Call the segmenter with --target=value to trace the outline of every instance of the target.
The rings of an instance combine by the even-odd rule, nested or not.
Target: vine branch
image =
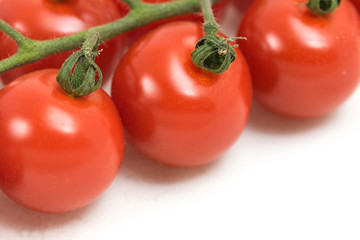
[[[18,45],[22,43],[23,42],[30,40],[24,36],[19,32],[11,26],[1,19],[0,20],[0,29],[17,43]]]
[[[75,34],[50,40],[40,41],[27,38],[4,21],[5,20],[0,19],[0,30],[16,41],[18,45],[18,51],[13,55],[1,61],[0,62],[0,74],[20,66],[32,63],[48,56],[73,49],[79,49],[87,36],[92,33],[100,33],[101,41],[104,42],[120,34],[139,27],[157,20],[198,11],[200,7],[199,0],[182,0],[164,3],[154,4],[145,3],[138,0],[125,0],[123,1],[130,6],[130,12],[124,18],[102,25],[91,28]],[[213,0],[213,3],[220,1],[221,0]]]
[[[199,0],[201,10],[204,16],[204,31],[206,35],[211,35],[216,36],[218,32],[219,26],[217,23],[212,10],[211,7],[211,1],[209,0]]]

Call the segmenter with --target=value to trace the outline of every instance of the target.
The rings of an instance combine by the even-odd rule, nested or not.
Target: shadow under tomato
[[[58,214],[50,214],[32,211],[25,208],[14,202],[7,197],[4,193],[0,191],[0,226],[3,227],[10,228],[18,232],[27,231],[44,231],[48,229],[52,229],[69,224],[74,221],[78,221],[82,219],[93,207],[96,202],[88,206],[73,212]]]
[[[125,178],[132,181],[138,181],[150,183],[161,184],[171,184],[179,182],[191,180],[191,179],[202,176],[212,169],[214,169],[221,159],[217,159],[213,162],[202,166],[185,168],[173,167],[167,166],[153,161],[147,158],[137,151],[127,143],[126,143],[123,163],[120,172],[119,177]]]
[[[273,113],[266,109],[254,100],[247,127],[250,130],[270,134],[292,134],[301,133],[305,131],[309,131],[322,125],[326,124],[335,119],[335,113],[321,117],[310,119],[301,119],[289,118]]]

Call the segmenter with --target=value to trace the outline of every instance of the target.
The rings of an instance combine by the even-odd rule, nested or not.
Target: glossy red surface
[[[127,135],[127,139],[133,147],[151,159],[167,165],[182,167],[188,167],[200,165],[211,162],[221,156],[238,138],[242,132],[247,122],[249,114],[251,101],[251,83],[248,68],[242,55],[238,50],[236,60],[225,73],[216,75],[196,67],[193,63],[190,55],[196,43],[203,34],[201,23],[191,22],[175,22],[160,27],[141,38],[131,47],[120,63],[114,75],[112,86],[112,96],[121,114]]]
[[[248,41],[239,41],[240,47],[250,67],[254,86],[254,97],[265,107],[277,113],[287,116],[299,118],[307,118],[320,116],[330,113],[348,98],[358,85],[360,76],[360,23],[358,13],[348,0],[341,1],[340,7],[334,12],[326,16],[316,16],[308,10],[303,0],[299,1],[279,0],[275,1],[267,0],[256,0],[244,17],[237,35],[247,37]]]
[[[112,182],[117,174],[121,164],[124,147],[124,139],[121,120],[114,104],[110,97],[101,89],[86,97],[74,98],[67,95],[56,83],[56,76],[59,70],[43,70],[38,72],[31,73],[13,81],[0,91],[0,188],[9,198],[30,209],[46,212],[65,212],[75,210],[87,205],[99,197]]]
[[[73,34],[94,26],[110,22],[117,19],[121,16],[116,6],[112,0],[69,0],[62,2],[58,2],[51,0],[33,0],[29,1],[25,0],[2,0],[0,3],[0,18],[4,20],[26,36],[32,39],[39,40],[45,40],[63,36]],[[99,65],[104,75],[104,79],[108,79],[112,74],[117,63],[122,54],[124,46],[123,35],[113,40],[106,42],[98,48],[104,50],[96,60]],[[69,51],[67,52],[48,57],[36,63],[27,66],[21,67],[6,73],[1,76],[4,82],[7,83],[16,78],[24,74],[35,70],[47,68],[60,68],[65,59],[73,52]],[[14,41],[0,31],[0,60],[16,53],[17,47]]]

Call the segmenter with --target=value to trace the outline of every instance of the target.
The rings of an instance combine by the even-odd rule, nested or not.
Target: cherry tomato
[[[167,165],[179,167],[188,167],[200,165],[211,162],[223,154],[238,138],[242,132],[248,119],[251,101],[251,82],[247,65],[241,53],[236,49],[237,57],[227,72],[217,75],[198,68],[192,63],[191,54],[197,41],[203,36],[202,24],[198,22],[188,22],[184,21],[166,24],[154,30],[141,38],[131,47],[118,66],[113,78],[111,93],[122,117],[127,139],[132,146],[151,159]]]
[[[203,15],[199,12],[190,14],[185,14],[178,16],[169,18],[157,21],[125,33],[127,41],[129,45],[133,44],[139,37],[152,30],[164,24],[175,21],[187,20],[203,22]],[[226,9],[229,4],[230,0],[221,0],[213,5],[212,9],[215,16],[218,22],[221,22],[225,14]],[[123,2],[119,0],[113,0],[116,2],[121,13],[121,15],[126,15],[129,11],[129,7]],[[174,1],[175,0],[142,0],[143,2],[150,3],[162,3]]]
[[[121,16],[116,6],[112,0],[68,0],[63,2],[51,0],[2,0],[0,3],[0,18],[4,20],[26,36],[32,39],[39,40],[46,40],[76,33],[87,29],[94,26],[110,22],[117,19]],[[102,70],[105,80],[110,78],[119,60],[124,49],[124,37],[120,36],[115,39],[102,44],[99,49],[105,49],[99,56],[96,61]],[[2,80],[6,83],[26,73],[45,68],[60,68],[65,59],[73,52],[69,51],[67,52],[48,57],[35,63],[12,70],[2,75]],[[0,31],[0,60],[14,54],[17,50],[17,46],[13,40]]]
[[[85,97],[79,98],[70,97],[56,84],[57,69],[47,69],[30,73],[15,80],[4,87],[0,92],[0,187],[7,196],[22,205],[30,209],[45,212],[55,213],[75,210],[87,205],[96,199],[112,182],[117,174],[121,164],[124,147],[124,138],[121,120],[112,99],[101,89]]]
[[[257,101],[270,110],[285,116],[297,118],[309,118],[321,116],[330,113],[348,98],[358,85],[360,76],[360,36],[359,32],[360,26],[359,17],[354,7],[346,0],[341,1],[340,6],[331,14],[323,16],[317,16],[308,10],[305,4],[300,4],[307,1],[271,0],[256,0],[246,13],[238,31],[238,35],[247,37],[247,41],[239,41],[240,46],[249,64],[254,86],[254,96]]]

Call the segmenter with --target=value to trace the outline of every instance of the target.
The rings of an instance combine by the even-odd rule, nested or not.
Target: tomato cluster
[[[358,85],[360,77],[360,20],[354,6],[349,0],[343,0],[335,12],[319,17],[307,8],[305,0],[234,0],[230,2],[226,0],[213,6],[219,20],[229,4],[236,5],[243,16],[237,34],[248,39],[238,41],[239,48],[235,48],[236,57],[226,72],[219,74],[212,73],[197,67],[192,63],[191,54],[198,40],[204,35],[203,26],[198,14],[190,14],[159,21],[121,35],[101,45],[103,51],[96,61],[104,73],[106,80],[112,78],[110,98],[101,88],[85,97],[75,98],[66,94],[56,83],[56,76],[61,65],[72,52],[60,53],[32,64],[9,71],[1,76],[3,82],[8,83],[0,92],[0,189],[13,200],[30,209],[46,212],[65,212],[80,208],[95,200],[113,181],[121,165],[125,139],[136,149],[150,159],[163,164],[178,167],[193,167],[209,163],[220,157],[239,137],[247,124],[253,95],[255,100],[271,111],[288,117],[303,118],[317,117],[330,113],[346,100]],[[60,1],[46,0],[21,1],[3,0],[0,4],[0,17],[27,37],[37,40],[44,40],[71,34],[121,18],[130,12],[126,4],[118,0],[77,0]],[[14,54],[17,49],[16,43],[0,31],[0,60]],[[147,0],[148,4],[167,1]],[[123,51],[129,49],[123,57]]]

